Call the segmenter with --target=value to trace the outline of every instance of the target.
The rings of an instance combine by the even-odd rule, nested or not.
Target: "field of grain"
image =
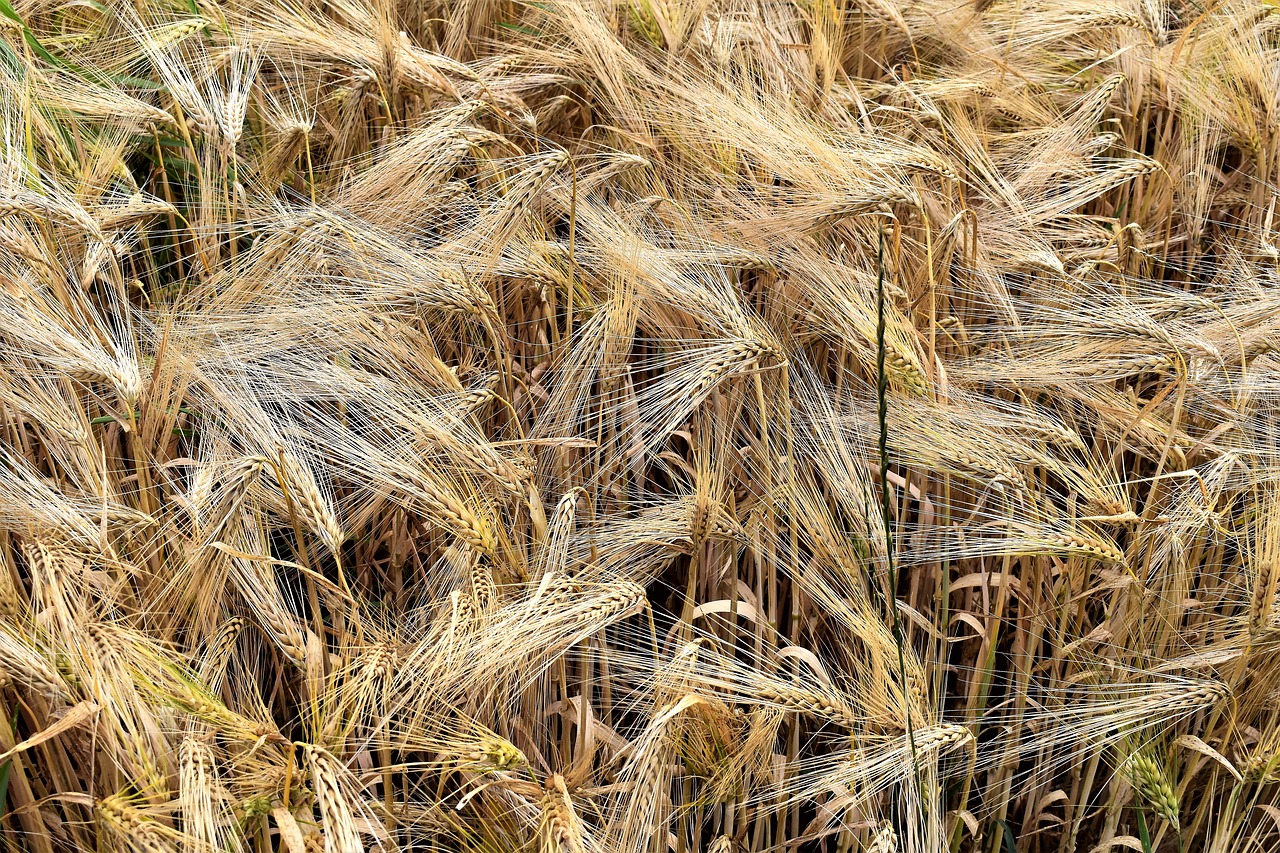
[[[1247,0],[0,0],[0,851],[127,853],[891,853],[1274,853],[1280,833],[1280,2]]]

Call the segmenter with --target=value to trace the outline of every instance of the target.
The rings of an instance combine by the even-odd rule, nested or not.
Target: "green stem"
[[[887,590],[883,599],[890,612],[893,635],[897,651],[900,678],[905,705],[905,725],[912,756],[912,763],[918,789],[921,788],[918,757],[914,737],[908,685],[902,627],[896,599],[897,583],[891,515],[891,498],[888,479],[889,463],[887,444],[887,400],[888,380],[886,368],[884,231],[882,226],[878,230],[877,279],[876,307],[877,311],[876,344],[878,439],[881,493],[881,509],[886,541]]]

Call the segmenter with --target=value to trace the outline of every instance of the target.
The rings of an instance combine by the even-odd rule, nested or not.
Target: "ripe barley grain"
[[[325,853],[352,853],[365,849],[356,828],[353,812],[344,794],[340,783],[344,770],[334,757],[325,750],[312,744],[302,744],[301,748],[304,759],[310,771],[313,788],[319,809]]]
[[[1274,810],[1280,599],[1277,217],[1276,24],[1264,3],[1058,0],[925,4],[897,0],[541,0],[537,3],[209,0],[194,5],[22,3],[0,20],[0,355],[0,734],[7,834],[35,852],[146,850],[660,851],[1089,849],[1139,836],[1134,810],[1148,816],[1152,848],[1220,851],[1261,836]]]

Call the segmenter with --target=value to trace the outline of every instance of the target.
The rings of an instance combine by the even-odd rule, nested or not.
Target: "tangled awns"
[[[0,0],[0,853],[355,853],[811,853],[1275,853],[1280,837],[1280,2],[1238,0]]]

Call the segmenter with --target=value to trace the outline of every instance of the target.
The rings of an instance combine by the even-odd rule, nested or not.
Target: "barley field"
[[[0,851],[116,853],[963,853],[1275,853],[1280,836],[1280,2],[1241,0],[0,0]]]

